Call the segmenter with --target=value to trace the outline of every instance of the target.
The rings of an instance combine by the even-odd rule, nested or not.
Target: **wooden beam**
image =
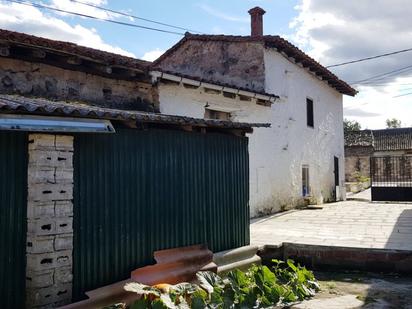
[[[35,58],[41,59],[45,59],[46,57],[46,52],[43,50],[38,49],[35,49],[31,50],[31,55]]]
[[[190,125],[182,125],[181,127],[184,131],[188,131],[189,132],[193,131],[193,127]]]
[[[6,46],[0,46],[0,56],[4,57],[8,57],[10,54],[10,48]]]
[[[111,66],[108,66],[103,64],[95,63],[91,63],[90,66],[94,69],[103,73],[108,74],[112,74],[113,70]]]
[[[81,65],[82,63],[82,59],[80,57],[72,56],[67,58],[67,63],[73,65]]]

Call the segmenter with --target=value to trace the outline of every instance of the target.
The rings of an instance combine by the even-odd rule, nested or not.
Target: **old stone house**
[[[210,120],[160,114],[159,95],[148,71],[150,63],[85,47],[4,30],[0,30],[0,279],[0,296],[3,306],[9,308],[51,308],[86,298],[85,292],[128,278],[135,268],[152,263],[152,253],[156,250],[205,243],[215,252],[249,244],[249,216],[248,139],[245,133],[251,133],[254,127],[266,127],[270,124],[252,124],[221,120]]]
[[[356,91],[320,64],[280,36],[263,35],[263,10],[259,8],[250,9],[252,31],[250,36],[210,35],[198,35],[188,34],[180,41],[154,62],[151,68],[151,74],[157,85],[161,113],[213,119],[229,119],[233,121],[262,122],[272,123],[271,128],[266,130],[256,129],[250,139],[249,149],[250,157],[250,207],[252,216],[274,212],[304,204],[308,200],[312,203],[321,203],[345,198],[344,175],[344,149],[342,96],[347,95],[354,96]]]
[[[357,181],[358,176],[368,177],[375,176],[375,179],[384,178],[393,181],[405,179],[410,179],[412,176],[412,128],[395,128],[393,129],[369,130],[365,130],[349,132],[345,134],[345,175],[346,181],[351,182]],[[375,158],[376,166],[371,166],[371,158]],[[371,176],[371,170],[375,173]]]

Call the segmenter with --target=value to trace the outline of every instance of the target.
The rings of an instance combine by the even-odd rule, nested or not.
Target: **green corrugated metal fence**
[[[26,232],[27,186],[27,135],[22,133],[6,132],[0,132],[0,299],[3,308],[24,308],[25,304],[25,290]]]
[[[157,129],[145,130],[118,129],[115,135],[76,135],[74,165],[75,171],[74,212],[74,300],[81,299],[86,291],[130,277],[130,271],[138,267],[153,263],[152,253],[156,250],[202,243],[207,243],[214,252],[249,244],[248,138],[216,133],[202,134],[198,133]]]

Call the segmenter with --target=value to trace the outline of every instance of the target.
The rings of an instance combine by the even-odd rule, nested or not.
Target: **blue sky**
[[[196,30],[204,33],[249,35],[250,27],[248,10],[257,5],[262,6],[266,11],[264,28],[265,34],[291,34],[288,25],[290,21],[298,13],[294,8],[298,1],[267,1],[246,0],[236,1],[236,5],[231,1],[218,1],[214,0],[198,2],[185,0],[173,1],[158,0],[144,1],[108,1],[105,6],[114,10],[129,12],[141,17]],[[79,23],[90,28],[95,28],[107,43],[120,47],[132,53],[141,58],[146,52],[157,49],[166,50],[179,40],[181,36],[131,28],[77,17],[66,16],[62,18],[70,23]],[[135,24],[159,28],[181,31],[141,21],[135,20]]]
[[[328,65],[376,55],[412,47],[412,24],[410,18],[412,11],[410,0],[348,0],[342,1],[320,0],[228,0],[224,1],[208,0],[189,1],[185,0],[174,1],[156,0],[146,1],[116,0],[77,0],[143,17],[211,34],[225,34],[246,35],[250,34],[250,26],[248,9],[258,5],[267,11],[264,17],[264,33],[280,35],[286,38],[324,65]],[[137,29],[63,14],[0,0],[0,28],[22,32],[54,39],[73,42],[82,45],[149,60],[153,60],[179,40],[182,36]],[[353,84],[360,93],[354,98],[344,96],[344,114],[347,118],[359,121],[363,128],[383,128],[387,118],[399,118],[405,126],[412,126],[412,67],[390,75],[361,84]],[[411,52],[331,69],[339,77],[349,82],[359,81],[384,73],[410,66]],[[145,26],[165,28],[160,26],[111,14],[67,0],[18,0],[40,3],[62,9],[123,22],[129,22]]]

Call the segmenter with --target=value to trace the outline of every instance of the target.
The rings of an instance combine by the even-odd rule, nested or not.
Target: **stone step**
[[[245,270],[254,264],[261,264],[261,258],[257,254],[258,250],[258,246],[246,246],[238,248],[224,251],[220,252],[214,254],[213,260],[218,267],[218,273],[224,273],[237,268]]]

